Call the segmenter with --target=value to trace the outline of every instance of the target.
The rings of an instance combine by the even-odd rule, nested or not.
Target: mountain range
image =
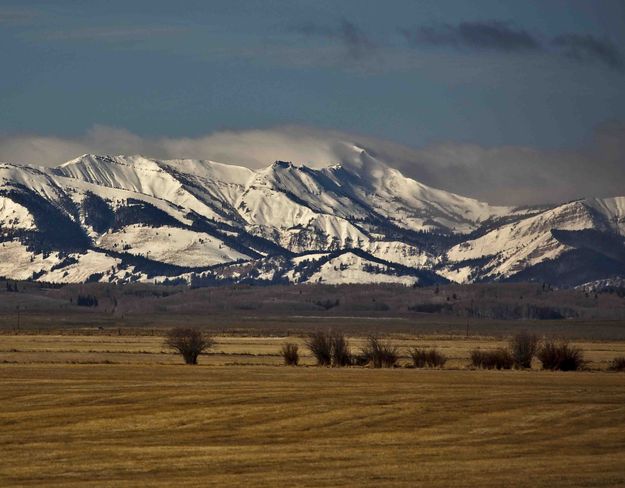
[[[349,145],[341,162],[318,169],[279,160],[262,170],[202,160],[160,160],[137,156],[85,155],[54,168],[0,163],[0,277],[48,282],[127,282],[185,283],[195,286],[235,283],[398,283],[421,286],[448,282],[537,281],[559,286],[571,286],[625,276],[625,197],[583,199],[554,205],[518,207],[496,206],[428,186],[407,177],[362,147]]]

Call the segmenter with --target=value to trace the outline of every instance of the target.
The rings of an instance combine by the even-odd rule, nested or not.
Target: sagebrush
[[[471,352],[471,363],[473,367],[485,369],[511,369],[514,364],[514,360],[510,352],[506,349],[499,349],[487,351],[476,349]]]
[[[306,346],[315,358],[319,366],[330,366],[332,359],[332,342],[329,333],[319,331],[311,334],[306,341]]]
[[[369,336],[366,345],[362,350],[361,357],[374,368],[391,368],[396,366],[399,359],[398,348],[388,342],[384,342],[375,336]]]
[[[525,332],[521,332],[513,337],[510,341],[509,347],[514,363],[515,367],[522,369],[525,368],[531,368],[532,361],[539,348],[540,340],[536,335]]]
[[[444,366],[447,360],[446,356],[434,348],[429,349],[423,348],[414,348],[408,351],[415,368],[423,368],[428,367],[432,368]]]
[[[550,340],[545,342],[538,352],[537,357],[541,361],[543,369],[565,371],[576,371],[582,369],[585,364],[583,351],[576,346],[572,346],[566,341],[560,341]]]
[[[291,343],[287,343],[282,346],[281,350],[281,354],[283,358],[285,365],[290,366],[297,366],[299,362],[299,348],[297,344]]]
[[[316,360],[318,365],[323,366],[328,366],[341,367],[350,365],[352,361],[349,344],[343,333],[330,331],[328,332],[319,331],[310,335],[306,342],[306,345]]]

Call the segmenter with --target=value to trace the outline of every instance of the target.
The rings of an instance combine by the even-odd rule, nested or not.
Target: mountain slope
[[[625,232],[623,208],[625,204],[625,197],[606,199],[592,199],[570,202],[494,229],[474,239],[467,240],[452,247],[446,254],[446,265],[440,269],[441,274],[454,281],[462,282],[512,278],[520,273],[528,277],[527,270],[547,262],[554,262],[572,251],[589,247],[593,243],[599,244],[606,238],[611,241],[611,245],[598,247],[594,251],[611,259],[622,260],[624,256],[619,249],[622,245]],[[575,237],[586,233],[592,230],[592,237],[583,241]],[[610,257],[611,249],[616,248],[615,255]]]
[[[497,206],[429,187],[407,177],[357,146],[347,146],[342,162],[318,170],[280,161],[260,170],[199,160],[159,160],[138,156],[84,155],[53,169],[0,163],[0,276],[56,282],[173,280],[210,284],[241,281],[306,283],[389,282],[424,285],[449,280],[457,282],[539,280],[568,285],[613,278],[625,272],[625,197],[582,200],[549,207],[519,208]]]

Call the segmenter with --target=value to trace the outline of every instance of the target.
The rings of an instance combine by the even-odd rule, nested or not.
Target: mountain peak
[[[312,279],[369,281],[413,282],[418,270],[455,281],[535,279],[556,283],[567,266],[574,271],[562,276],[561,284],[607,278],[614,272],[625,273],[625,198],[587,199],[551,207],[525,208],[499,207],[428,186],[406,176],[367,149],[345,143],[337,163],[320,168],[279,160],[261,170],[197,159],[158,160],[139,155],[85,154],[55,168],[0,165],[0,224],[7,246],[0,246],[0,270],[13,278],[36,276],[48,281],[83,281],[94,276],[103,281],[146,280],[153,276],[172,276],[189,281],[204,266],[224,266],[212,275],[214,280],[228,268],[237,275],[226,279],[280,280],[302,282]],[[268,271],[264,268],[272,259],[292,263]],[[298,260],[293,254],[317,254],[315,259]],[[369,255],[366,259],[354,255],[353,248]],[[249,276],[240,273],[242,266],[251,269]]]
[[[103,153],[86,153],[60,165],[61,168],[78,164],[91,164],[112,163],[132,165],[139,163],[143,163],[147,162],[154,163],[157,161],[140,154],[128,155],[115,155]]]
[[[86,161],[96,161],[100,159],[111,159],[112,156],[104,154],[86,153],[59,165],[58,168],[64,168],[75,165],[83,163]]]

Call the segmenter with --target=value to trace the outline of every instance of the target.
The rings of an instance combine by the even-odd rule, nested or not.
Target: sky
[[[595,196],[625,195],[625,4],[622,0],[480,1],[250,0],[170,1],[28,1],[0,0],[0,160],[53,166],[86,152],[143,153],[150,156],[206,158],[259,167],[281,158],[314,165],[333,164],[340,155],[335,149],[338,140],[358,141],[409,176],[428,184],[496,203],[531,204]]]

